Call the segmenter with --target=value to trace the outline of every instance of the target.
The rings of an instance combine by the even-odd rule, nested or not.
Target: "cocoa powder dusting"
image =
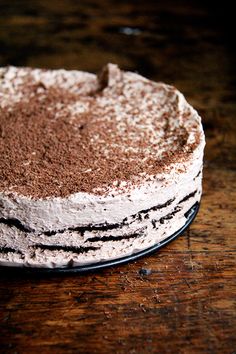
[[[104,80],[100,75],[100,83],[95,76],[88,77],[82,73],[79,82],[72,82],[66,77],[66,73],[54,73],[52,83],[46,81],[50,72],[27,69],[14,69],[11,77],[7,68],[1,76],[0,92],[3,99],[0,105],[0,166],[1,172],[0,191],[10,191],[36,198],[55,196],[63,197],[76,192],[87,192],[101,194],[116,181],[117,185],[122,181],[133,181],[138,177],[142,179],[142,175],[154,175],[163,171],[173,162],[180,162],[187,159],[198,145],[201,138],[196,120],[186,128],[185,123],[192,119],[188,106],[183,113],[179,113],[181,119],[175,116],[178,102],[173,100],[175,92],[172,88],[166,93],[165,87],[131,74],[121,75],[117,66],[107,66],[106,75],[118,75],[114,78]],[[194,141],[188,144],[189,131],[194,132]],[[168,94],[172,99],[172,103],[168,103]],[[110,81],[109,85],[104,88],[104,83]],[[172,124],[178,118],[178,124]]]

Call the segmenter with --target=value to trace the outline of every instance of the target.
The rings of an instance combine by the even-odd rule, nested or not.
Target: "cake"
[[[192,206],[199,203],[202,191],[202,171],[205,140],[200,117],[179,91],[172,86],[149,80],[135,73],[122,71],[117,65],[107,64],[98,75],[80,71],[52,70],[10,67],[0,68],[0,150],[1,154],[0,207],[0,266],[10,266],[48,268],[62,268],[88,265],[129,256],[153,246],[166,239],[185,225],[188,213]]]

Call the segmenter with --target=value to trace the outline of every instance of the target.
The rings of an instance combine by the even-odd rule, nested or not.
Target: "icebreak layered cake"
[[[172,86],[149,80],[135,73],[121,71],[115,64],[109,64],[97,75],[80,71],[50,70],[10,67],[0,68],[0,169],[1,173],[0,188],[0,265],[36,267],[72,267],[97,263],[127,256],[142,251],[164,240],[185,225],[190,208],[200,201],[201,194],[203,154],[205,139],[199,115],[187,102],[182,94]]]

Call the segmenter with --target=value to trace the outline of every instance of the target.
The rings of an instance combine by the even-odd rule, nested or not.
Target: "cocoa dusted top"
[[[35,198],[54,196],[64,197],[77,192],[86,192],[98,194],[106,193],[106,189],[123,181],[134,183],[166,170],[171,163],[186,160],[198,145],[200,137],[198,119],[193,117],[193,111],[180,93],[173,87],[150,81],[134,73],[122,72],[116,65],[108,64],[98,76],[84,72],[59,70],[47,70],[9,67],[0,69],[0,168],[1,172],[0,191],[10,191]]]

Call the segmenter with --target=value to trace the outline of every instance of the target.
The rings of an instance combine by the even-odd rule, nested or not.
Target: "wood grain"
[[[81,69],[95,72],[108,62],[116,62],[124,69],[135,70],[153,79],[173,84],[181,90],[202,116],[207,139],[204,172],[204,190],[200,212],[190,229],[180,238],[154,255],[129,264],[86,275],[36,276],[0,273],[0,353],[178,353],[182,354],[197,353],[235,353],[236,343],[236,273],[235,269],[236,255],[236,123],[236,106],[235,55],[232,32],[233,12],[228,4],[223,11],[208,1],[179,1],[162,1],[113,2],[109,0],[97,0],[74,2],[69,0],[53,1],[13,1],[2,0],[0,4],[0,65],[25,65],[56,68],[60,67]],[[140,275],[141,267],[152,271],[149,275]]]

